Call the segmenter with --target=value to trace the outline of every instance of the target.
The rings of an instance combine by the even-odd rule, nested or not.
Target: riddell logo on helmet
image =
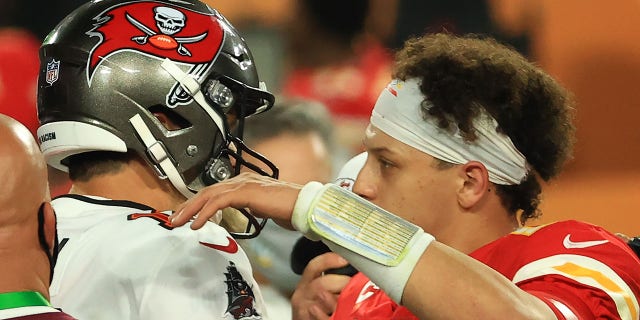
[[[167,58],[177,62],[195,65],[204,65],[206,70],[220,50],[224,33],[216,17],[211,15],[155,2],[140,1],[122,4],[112,7],[95,17],[95,28],[87,32],[87,35],[101,38],[90,54],[87,70],[87,79],[90,84],[96,68],[111,55],[120,52],[135,52],[156,57],[160,60]]]

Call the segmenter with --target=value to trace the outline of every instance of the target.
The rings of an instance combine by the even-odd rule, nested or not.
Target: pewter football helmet
[[[273,105],[274,98],[259,80],[249,48],[233,26],[217,11],[196,0],[150,0],[146,1],[94,0],[78,8],[63,20],[46,38],[40,50],[41,66],[38,88],[38,114],[41,125],[37,133],[48,164],[66,171],[65,158],[75,154],[94,151],[136,152],[153,167],[161,178],[168,178],[176,189],[188,197],[207,185],[223,180],[238,173],[242,165],[266,175],[277,176],[277,170],[271,162],[245,147],[241,140],[244,118],[265,111]],[[267,164],[272,172],[265,172],[242,158],[242,152],[249,153]]]

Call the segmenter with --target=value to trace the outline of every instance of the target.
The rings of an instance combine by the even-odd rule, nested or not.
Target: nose
[[[374,174],[370,168],[369,160],[367,160],[365,164],[359,173],[353,186],[352,191],[362,197],[370,201],[374,200],[376,195],[376,190],[375,183]]]

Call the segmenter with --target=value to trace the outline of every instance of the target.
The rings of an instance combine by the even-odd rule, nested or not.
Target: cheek
[[[386,185],[381,191],[378,203],[382,207],[407,220],[426,229],[430,228],[430,226],[438,224],[438,220],[447,216],[451,203],[455,203],[455,199],[451,197],[451,192],[447,192],[448,188],[436,179],[428,177],[416,177],[415,175],[404,179],[397,179],[392,183]]]
[[[425,194],[424,187],[419,184],[415,179],[395,179],[380,186],[378,196],[375,202],[382,207],[391,212],[411,222],[415,223],[416,217],[420,216],[423,211],[428,200],[423,195]]]

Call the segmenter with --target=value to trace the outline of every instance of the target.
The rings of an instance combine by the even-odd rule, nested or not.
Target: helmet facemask
[[[265,176],[278,178],[278,170],[276,166],[263,156],[246,146],[242,140],[242,136],[245,118],[270,109],[274,102],[274,97],[264,90],[264,85],[259,89],[249,87],[240,82],[225,76],[214,74],[198,86],[200,91],[188,89],[197,87],[195,81],[186,75],[169,60],[164,60],[163,66],[182,86],[202,108],[206,110],[218,127],[217,138],[220,142],[210,158],[200,176],[187,185],[188,190],[194,193],[209,185],[225,180],[240,173],[244,167]],[[233,218],[234,222],[229,224],[229,231],[235,238],[244,239],[257,237],[268,219],[259,219],[250,214],[247,209],[237,209],[245,218]],[[260,165],[248,161],[241,155],[245,152],[266,166],[267,170],[262,169]],[[242,230],[230,226],[237,225],[242,221],[246,221],[246,227]],[[233,215],[233,210],[228,210],[225,216],[230,220]],[[178,186],[182,183],[171,181],[180,190]],[[184,195],[190,197],[192,193]]]

